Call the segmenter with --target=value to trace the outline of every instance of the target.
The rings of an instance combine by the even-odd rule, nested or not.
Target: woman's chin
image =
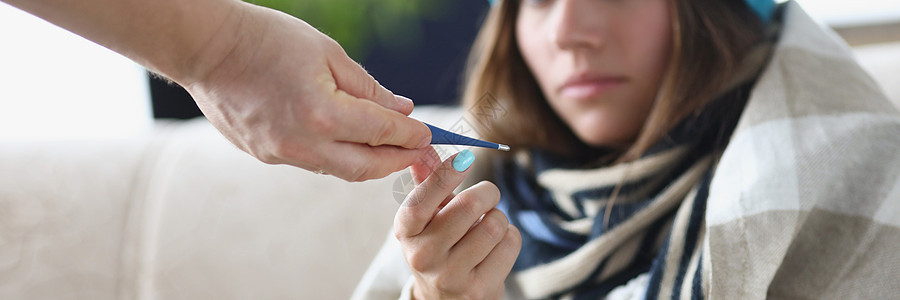
[[[640,129],[640,122],[631,122],[631,119],[626,117],[627,113],[612,113],[607,110],[589,110],[577,114],[569,115],[569,118],[564,118],[567,124],[572,131],[581,142],[589,146],[601,148],[623,149],[628,147],[632,144]]]
[[[633,137],[622,136],[621,132],[617,132],[613,131],[609,132],[605,132],[593,130],[585,132],[576,131],[576,136],[584,143],[592,147],[616,149],[624,149],[631,145]]]

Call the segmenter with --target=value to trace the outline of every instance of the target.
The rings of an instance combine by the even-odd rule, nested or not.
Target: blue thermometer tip
[[[505,151],[510,151],[510,147],[506,145],[493,143],[480,140],[464,136],[444,130],[429,124],[425,123],[429,128],[431,130],[432,136],[431,144],[461,145],[489,148]]]

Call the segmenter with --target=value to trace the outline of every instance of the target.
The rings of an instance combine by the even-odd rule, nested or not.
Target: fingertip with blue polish
[[[475,158],[473,153],[469,150],[463,150],[457,154],[452,163],[454,169],[459,172],[463,172],[469,168],[473,163]]]

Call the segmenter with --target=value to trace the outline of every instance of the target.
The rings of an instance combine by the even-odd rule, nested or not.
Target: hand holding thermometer
[[[493,143],[480,140],[464,136],[441,129],[426,123],[425,123],[429,128],[431,130],[432,136],[431,144],[461,145],[489,148],[505,151],[510,151],[510,147],[506,145]]]

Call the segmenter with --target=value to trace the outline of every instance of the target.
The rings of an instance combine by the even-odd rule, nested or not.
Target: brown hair
[[[760,20],[742,0],[668,0],[672,2],[672,18],[673,46],[669,65],[653,106],[643,127],[629,148],[614,152],[614,159],[621,162],[637,159],[644,151],[661,138],[683,118],[693,113],[699,113],[709,101],[719,94],[737,70],[740,61],[751,46],[762,38],[763,26]],[[483,138],[509,145],[515,149],[537,148],[564,155],[577,154],[589,149],[553,111],[545,99],[534,77],[524,62],[516,43],[515,28],[520,0],[501,0],[490,11],[476,39],[470,54],[463,93],[463,104],[477,121],[475,125]],[[498,110],[485,105],[499,105],[503,114],[478,114],[477,111]],[[494,100],[485,104],[487,98]]]

